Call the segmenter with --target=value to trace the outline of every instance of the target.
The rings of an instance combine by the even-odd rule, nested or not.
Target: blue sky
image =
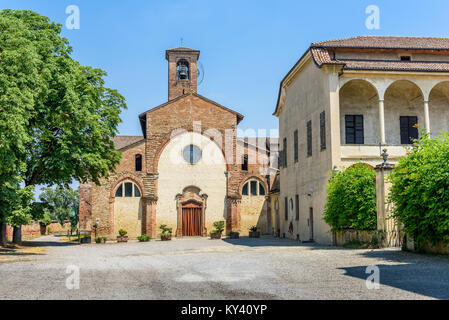
[[[0,0],[0,8],[31,9],[65,26],[67,15],[64,11],[68,5],[77,5],[80,9],[81,24],[79,30],[69,30],[64,27],[63,35],[68,38],[74,50],[73,56],[83,64],[101,68],[108,72],[107,85],[118,90],[127,99],[128,109],[122,113],[123,122],[120,126],[120,134],[125,135],[141,135],[137,115],[167,101],[167,64],[164,53],[166,49],[179,46],[181,36],[185,46],[201,50],[200,60],[204,68],[205,79],[198,89],[199,93],[245,115],[245,119],[239,127],[243,129],[275,129],[279,126],[273,115],[280,81],[312,42],[362,35],[438,36],[449,37],[449,0],[418,1],[414,0],[376,1],[347,0],[343,1],[188,1],[108,0]],[[366,7],[373,4],[380,8],[380,30],[369,30],[365,27]]]
[[[312,42],[364,35],[426,36],[449,37],[449,0],[421,1],[417,0],[371,1],[352,0],[336,1],[280,1],[243,1],[170,0],[160,1],[136,0],[121,1],[115,0],[0,0],[0,8],[30,9],[64,25],[67,18],[66,6],[77,5],[80,10],[80,30],[63,29],[63,36],[68,38],[74,50],[73,57],[83,64],[101,68],[108,72],[107,85],[118,90],[127,99],[128,109],[121,114],[123,122],[119,127],[121,135],[142,135],[137,115],[167,101],[167,64],[164,50],[179,46],[182,37],[186,46],[201,50],[200,61],[204,67],[205,75],[203,83],[198,88],[199,93],[246,116],[240,125],[241,129],[268,130],[278,128],[277,120],[272,114],[275,108],[280,81],[301,56]],[[368,30],[364,24],[368,16],[364,10],[370,5],[377,5],[380,10],[380,30]]]

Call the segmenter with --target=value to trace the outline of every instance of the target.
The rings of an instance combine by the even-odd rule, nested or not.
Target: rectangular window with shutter
[[[346,140],[346,144],[364,144],[364,122],[363,115],[346,115],[345,118],[345,126]]]
[[[296,164],[299,160],[298,147],[298,130],[295,130],[294,135],[294,161]]]
[[[295,202],[296,216],[296,221],[299,221],[299,195],[296,195],[296,200],[295,198],[296,202],[295,200],[296,204]]]
[[[288,162],[287,145],[287,138],[284,138],[283,141],[283,167],[286,168],[287,168]]]
[[[325,116],[325,111],[323,111],[320,115],[320,146],[321,150],[325,150],[326,148],[326,135]]]
[[[285,197],[284,202],[284,206],[285,220],[288,221],[288,199],[289,198]]]
[[[312,122],[311,120],[307,122],[307,156],[312,156]]]
[[[408,144],[413,144],[413,140],[418,139],[418,129],[416,126],[418,123],[418,118],[415,116],[401,116],[400,119],[400,128],[401,144],[405,145]]]

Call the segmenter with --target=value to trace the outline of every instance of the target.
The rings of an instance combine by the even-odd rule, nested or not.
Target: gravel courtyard
[[[145,243],[75,245],[59,242],[57,237],[46,237],[35,240],[46,247],[44,254],[10,256],[0,255],[0,299],[389,299],[449,299],[449,258],[419,255],[393,250],[356,250],[300,244],[294,241],[273,238],[228,240],[215,241],[204,239],[174,240],[170,242],[157,241]],[[366,289],[367,266],[379,266],[381,287],[377,290]],[[80,267],[80,289],[68,290],[65,281],[71,274],[66,273],[68,266]]]

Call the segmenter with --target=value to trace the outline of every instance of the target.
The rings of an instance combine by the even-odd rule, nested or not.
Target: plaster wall
[[[214,229],[212,224],[216,221],[226,220],[225,202],[226,194],[226,179],[225,175],[226,167],[225,161],[221,149],[212,141],[208,138],[198,133],[188,132],[172,139],[164,149],[160,157],[158,170],[159,174],[158,184],[157,221],[157,226],[164,224],[176,230],[177,224],[177,216],[176,195],[181,194],[186,187],[194,186],[200,189],[202,194],[208,194],[205,225],[208,232]],[[202,158],[197,164],[193,165],[186,162],[182,155],[182,150],[191,144],[198,146],[202,151]]]
[[[296,239],[299,234],[299,239],[303,241],[309,241],[311,225],[309,218],[310,208],[313,208],[314,214],[313,220],[314,240],[322,244],[331,244],[332,239],[329,227],[322,218],[326,196],[326,186],[332,166],[331,152],[330,113],[330,97],[329,80],[329,74],[318,68],[314,64],[309,62],[287,90],[285,104],[279,116],[280,136],[280,148],[283,148],[283,138],[287,136],[288,144],[287,156],[288,160],[288,167],[280,169],[281,179],[281,190],[279,198],[279,217],[281,238],[285,233],[285,237]],[[321,150],[319,134],[320,115],[322,111],[326,111],[326,138],[327,146],[326,150]],[[312,120],[312,157],[307,157],[307,138],[306,125],[308,120]],[[296,129],[299,134],[299,161],[294,164],[294,141],[293,136]],[[285,198],[294,202],[293,212],[289,212],[287,221],[285,217]],[[299,194],[299,220],[296,221],[295,196]],[[290,223],[293,223],[293,233],[288,233]]]

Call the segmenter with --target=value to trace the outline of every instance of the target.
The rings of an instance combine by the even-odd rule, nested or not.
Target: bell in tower
[[[197,92],[197,62],[200,54],[199,50],[192,49],[184,47],[180,47],[178,48],[170,49],[166,51],[166,58],[168,61],[169,66],[168,89],[168,96],[169,101],[177,98],[183,95]]]
[[[189,66],[188,62],[184,60],[180,60],[177,65],[177,79],[180,80],[188,80],[189,78]]]

